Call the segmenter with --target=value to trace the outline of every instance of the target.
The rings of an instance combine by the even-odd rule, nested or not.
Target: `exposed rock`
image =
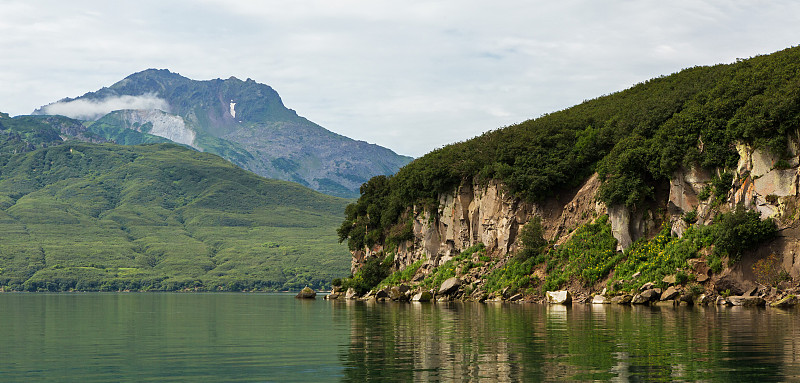
[[[329,300],[335,300],[339,298],[342,294],[339,292],[331,292],[331,293],[325,296],[324,295],[324,299]]]
[[[720,296],[718,296],[716,300],[716,305],[728,305],[730,304],[724,297]]]
[[[438,291],[438,295],[445,295],[449,294],[453,292],[460,287],[461,283],[460,279],[457,277],[451,277],[443,282]]]
[[[632,280],[636,280],[637,279],[641,276],[641,272],[638,272],[634,273],[631,277]]]
[[[631,299],[631,304],[644,304],[654,300],[658,300],[658,295],[654,289],[648,289],[636,295]]]
[[[630,303],[633,304],[645,304],[649,302],[649,299],[647,299],[644,297],[643,297],[641,293],[634,295]]]
[[[791,294],[771,304],[772,307],[782,308],[786,308],[795,306],[798,302],[798,300],[796,296]]]
[[[570,293],[566,290],[562,290],[558,291],[546,291],[546,295],[548,303],[555,304],[567,304],[571,303],[572,298]]]
[[[407,286],[402,285],[400,286],[395,286],[391,287],[388,292],[389,296],[390,299],[394,301],[407,301],[409,297],[405,294],[408,290]],[[405,290],[400,287],[405,286]]]
[[[302,299],[315,299],[316,295],[316,292],[312,289],[310,287],[306,286],[295,296],[295,298]]]
[[[608,207],[609,220],[612,227],[612,234],[617,240],[617,251],[622,251],[628,248],[632,244],[634,240],[632,236],[630,228],[631,222],[630,212],[628,208],[623,205],[619,206],[612,206]]]
[[[662,280],[662,282],[670,286],[675,284],[676,282],[676,277],[673,273],[672,275],[665,276]]]
[[[709,278],[707,274],[700,274],[696,275],[696,282],[699,283],[704,283],[709,280]]]
[[[351,287],[350,289],[349,287],[345,294],[345,298],[348,299],[355,299],[357,298],[357,294],[355,290]]]
[[[381,299],[388,298],[390,297],[389,293],[389,289],[382,289],[377,291],[376,291],[374,295],[376,299]]]
[[[731,305],[736,306],[765,306],[765,301],[763,298],[755,296],[730,296],[726,299]]]
[[[651,289],[655,286],[654,285],[652,282],[648,282],[646,283],[640,287],[639,291],[641,292],[646,290]]]
[[[723,292],[729,290],[731,294],[736,295],[741,295],[745,294],[745,287],[743,283],[737,278],[731,274],[727,274],[718,279],[715,283],[715,289],[719,292]]]
[[[701,294],[697,299],[695,303],[699,305],[707,305],[713,303],[713,300],[711,296],[705,294]]]
[[[633,296],[629,294],[624,294],[622,295],[616,296],[612,298],[611,299],[611,303],[614,303],[622,305],[626,305],[631,303]]]
[[[673,299],[677,297],[679,293],[677,289],[673,286],[668,287],[663,293],[660,298],[661,301],[669,300]]]
[[[512,302],[517,301],[523,298],[523,294],[522,293],[518,293],[508,298],[508,301]]]
[[[433,297],[431,293],[426,290],[415,293],[411,299],[411,300],[415,302],[427,302],[431,301]]]
[[[601,295],[595,295],[592,300],[592,303],[595,304],[607,304],[611,303],[605,296]]]

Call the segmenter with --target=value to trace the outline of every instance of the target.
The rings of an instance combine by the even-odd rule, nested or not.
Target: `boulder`
[[[652,289],[654,286],[653,282],[647,282],[640,287],[639,291],[642,292],[649,289]]]
[[[571,303],[572,298],[570,293],[566,290],[562,290],[558,291],[546,291],[546,295],[548,303],[555,304],[567,304]]]
[[[331,292],[331,293],[325,296],[324,295],[324,299],[329,300],[335,300],[339,298],[342,295],[341,292]]]
[[[718,305],[729,305],[729,303],[724,297],[720,296],[719,295],[716,299],[715,304]]]
[[[663,293],[660,298],[661,301],[673,299],[677,297],[679,293],[675,287],[673,286],[668,287]]]
[[[393,287],[389,289],[388,294],[389,292],[389,298],[394,301],[407,301],[408,297],[405,292],[409,291],[407,285],[405,290],[400,287],[402,286],[393,286]]]
[[[707,305],[713,303],[713,300],[711,296],[705,294],[701,294],[697,299],[695,303],[699,305]]]
[[[592,300],[592,304],[609,304],[610,302],[605,296],[601,295],[595,295]]]
[[[429,291],[425,290],[426,291],[421,291],[417,293],[412,296],[411,300],[415,302],[427,302],[431,301],[433,297],[431,293]]]
[[[669,286],[674,285],[676,282],[676,277],[673,273],[673,275],[669,275],[664,277],[661,281]]]
[[[357,294],[355,290],[351,287],[352,288],[348,288],[345,294],[345,298],[348,299],[355,299],[357,298]]]
[[[378,299],[382,299],[389,298],[389,289],[382,289],[375,292],[375,298]]]
[[[622,305],[626,305],[631,303],[633,296],[629,294],[625,294],[623,295],[616,296],[612,298],[611,299],[611,303],[614,303]]]
[[[763,298],[755,296],[730,296],[727,298],[727,302],[734,306],[765,306],[765,301]]]
[[[649,301],[657,300],[659,296],[654,289],[648,289],[636,295],[631,299],[631,304],[645,304],[651,302]]]
[[[747,289],[744,283],[732,275],[728,274],[721,277],[715,283],[715,288],[717,292],[723,292],[729,290],[731,294],[736,295],[744,295]]]
[[[452,293],[460,287],[461,283],[458,277],[451,277],[443,282],[440,287],[437,295],[444,295]]]
[[[709,278],[707,274],[701,273],[696,275],[696,282],[699,283],[703,283],[709,280]]]
[[[782,308],[786,308],[795,306],[798,302],[798,300],[796,296],[791,294],[771,304],[772,307]]]
[[[295,296],[295,298],[300,299],[315,299],[316,295],[316,292],[312,289],[310,287],[306,286]]]

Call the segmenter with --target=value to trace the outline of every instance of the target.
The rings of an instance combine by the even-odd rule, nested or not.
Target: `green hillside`
[[[216,290],[264,290],[297,289],[307,285],[320,287],[335,277],[349,273],[349,254],[345,247],[336,243],[335,229],[347,200],[320,194],[293,183],[265,179],[243,170],[215,156],[172,144],[151,144],[136,146],[62,142],[44,126],[37,130],[45,137],[32,145],[17,131],[6,128],[0,129],[0,215],[0,286],[7,290],[166,290],[189,289]],[[15,120],[0,115],[0,128]],[[11,147],[25,144],[28,151]],[[28,136],[36,138],[33,128]]]
[[[438,149],[414,161],[390,177],[375,177],[362,187],[363,194],[356,203],[348,206],[345,220],[338,231],[341,240],[348,240],[351,249],[405,239],[411,234],[402,215],[414,204],[435,206],[439,194],[452,191],[464,181],[497,179],[507,185],[511,193],[530,201],[541,201],[583,181],[594,172],[598,172],[603,180],[598,197],[609,205],[626,205],[634,208],[653,200],[655,191],[660,186],[666,187],[672,174],[683,165],[699,165],[719,172],[725,178],[725,170],[736,164],[738,157],[734,143],[744,142],[786,157],[788,134],[795,134],[800,123],[800,46],[775,53],[738,61],[732,64],[690,68],[675,74],[653,79],[624,91],[590,100],[576,106],[515,125],[488,132],[478,137]]]

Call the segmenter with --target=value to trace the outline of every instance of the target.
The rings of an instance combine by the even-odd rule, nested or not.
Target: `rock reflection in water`
[[[505,382],[566,380],[651,381],[677,380],[750,381],[797,380],[800,376],[797,353],[800,349],[799,312],[770,309],[714,307],[658,307],[603,305],[558,306],[460,303],[411,304],[350,302],[335,302],[337,308],[347,310],[350,321],[350,342],[340,357],[345,367],[343,381],[482,381]]]

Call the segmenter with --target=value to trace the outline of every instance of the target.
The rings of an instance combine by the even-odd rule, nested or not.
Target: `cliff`
[[[373,178],[361,187],[361,197],[347,208],[338,235],[353,251],[352,276],[341,283],[363,292],[372,288],[406,282],[416,289],[446,288],[446,296],[462,299],[543,295],[547,290],[566,289],[578,293],[579,300],[604,290],[612,294],[632,293],[646,285],[663,290],[677,283],[678,294],[708,295],[750,292],[757,285],[776,287],[799,275],[794,262],[798,197],[798,132],[800,83],[793,81],[800,73],[800,47],[723,65],[691,68],[519,124],[491,131],[475,138],[440,148],[410,163],[392,177]]]

